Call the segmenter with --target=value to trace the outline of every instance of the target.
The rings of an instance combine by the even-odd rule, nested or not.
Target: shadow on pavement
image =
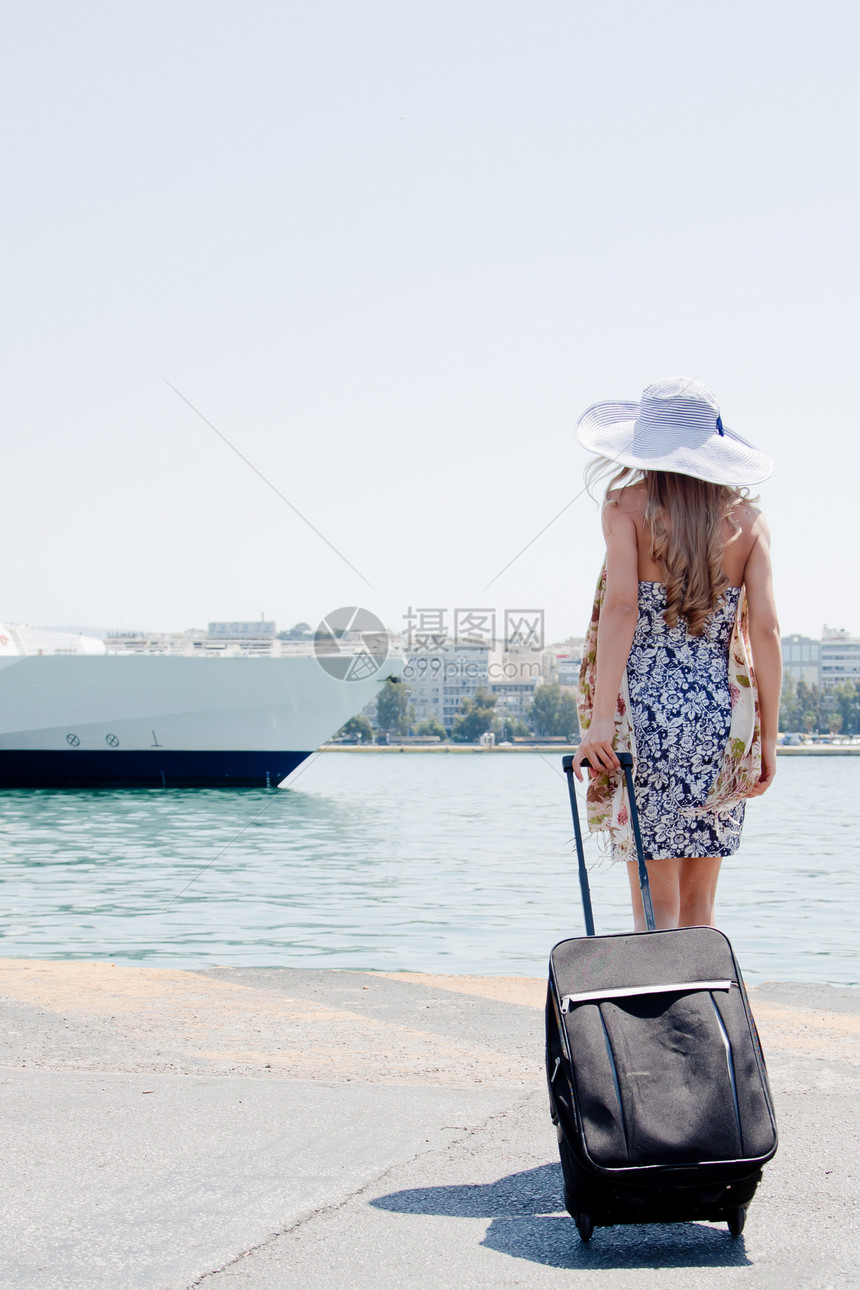
[[[694,1223],[598,1228],[588,1246],[581,1244],[572,1218],[560,1215],[562,1187],[560,1166],[549,1164],[506,1176],[490,1184],[470,1184],[409,1189],[372,1199],[371,1206],[388,1211],[416,1215],[492,1219],[481,1244],[495,1251],[557,1268],[633,1268],[750,1266],[742,1238],[732,1238],[725,1227]]]
[[[376,1198],[370,1203],[375,1207],[394,1212],[472,1218],[481,1217],[490,1218],[553,1213],[559,1211],[562,1191],[560,1166],[548,1164],[510,1175],[490,1184],[471,1184],[410,1189]]]
[[[572,1219],[567,1217],[533,1215],[514,1218],[493,1218],[481,1244],[495,1251],[560,1269],[597,1268],[611,1269],[640,1268],[752,1266],[746,1254],[742,1237],[732,1238],[726,1229],[695,1223],[597,1228],[589,1244],[582,1245]]]

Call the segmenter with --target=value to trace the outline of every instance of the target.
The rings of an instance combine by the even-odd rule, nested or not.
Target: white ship
[[[83,634],[0,624],[0,787],[133,786],[210,786],[277,785],[322,743],[378,694],[387,677],[398,678],[404,660],[363,649],[361,639],[342,646],[350,661],[341,671],[316,657],[311,644],[292,646],[276,641],[211,639],[203,633],[174,636],[126,637],[104,640]]]

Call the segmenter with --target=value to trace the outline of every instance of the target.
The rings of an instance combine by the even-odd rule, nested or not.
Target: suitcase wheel
[[[738,1207],[730,1212],[727,1220],[729,1231],[733,1237],[740,1236],[744,1228],[746,1215],[746,1209],[743,1207]]]
[[[575,1217],[575,1221],[578,1232],[583,1243],[587,1243],[590,1239],[594,1230],[594,1222],[590,1215],[584,1211],[578,1211]]]

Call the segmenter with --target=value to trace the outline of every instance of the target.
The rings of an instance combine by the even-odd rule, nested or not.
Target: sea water
[[[0,792],[0,957],[107,960],[187,969],[220,965],[317,967],[542,976],[553,942],[583,931],[572,830],[560,755],[528,753],[324,753],[313,756],[281,790],[39,790]],[[749,804],[741,850],[724,862],[718,896],[717,923],[731,938],[749,981],[788,980],[859,984],[857,916],[860,905],[860,760],[850,757],[780,758],[778,777],[768,795]],[[597,929],[601,934],[630,928],[629,891],[623,867],[602,861],[592,841],[588,852]]]

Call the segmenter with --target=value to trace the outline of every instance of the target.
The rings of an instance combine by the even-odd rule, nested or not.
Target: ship
[[[186,633],[175,636],[124,634],[105,639],[85,633],[0,624],[0,788],[277,786],[340,727],[375,698],[388,679],[398,680],[404,661],[353,633],[354,639],[335,642],[328,657],[310,642],[282,643],[269,635],[231,639],[228,633]]]

